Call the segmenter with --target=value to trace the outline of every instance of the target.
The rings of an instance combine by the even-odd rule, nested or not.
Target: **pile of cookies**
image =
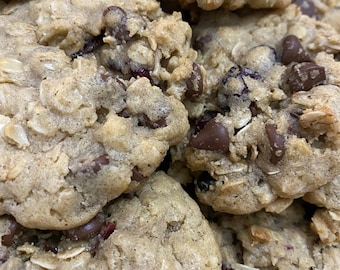
[[[264,269],[336,269],[340,264],[340,112],[340,13],[340,2],[335,0],[235,0],[186,0],[180,1],[132,0],[96,0],[92,1],[68,0],[15,0],[0,2],[0,269],[212,269],[227,270]]]

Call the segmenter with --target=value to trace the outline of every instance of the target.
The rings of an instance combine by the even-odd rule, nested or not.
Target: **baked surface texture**
[[[169,0],[90,0],[0,0],[0,270],[128,269],[276,270],[295,269],[320,270],[340,268],[340,27],[340,2],[336,0]]]
[[[41,269],[40,266],[49,269],[161,269],[221,269],[221,255],[212,230],[196,203],[182,188],[180,184],[161,171],[153,174],[146,185],[131,198],[119,198],[110,205],[91,222],[92,226],[84,227],[66,232],[55,243],[54,250],[58,250],[57,254],[45,251],[47,247],[51,248],[51,241],[53,236],[49,236],[39,231],[27,231],[25,235],[31,234],[40,240],[34,246],[20,239],[23,244],[17,246],[15,250],[11,247],[7,250],[1,249],[0,251],[14,254],[0,269]],[[86,239],[85,234],[90,232],[89,227],[100,227],[92,238]],[[5,228],[5,224],[10,222],[8,218],[1,218],[0,228]],[[114,224],[114,231],[110,231],[110,227]],[[54,231],[54,240],[58,234]],[[77,241],[73,238],[79,237]]]
[[[0,64],[1,98],[0,105],[0,169],[0,214],[11,214],[25,227],[44,229],[66,229],[84,224],[97,214],[107,202],[117,197],[124,192],[128,193],[139,189],[145,180],[160,164],[170,146],[176,144],[183,139],[189,128],[186,110],[180,99],[186,90],[185,81],[191,76],[194,51],[190,48],[191,30],[188,24],[182,21],[179,13],[164,15],[156,1],[95,1],[86,4],[81,1],[58,1],[27,1],[11,2],[1,9],[0,30],[1,47]],[[159,88],[166,80],[168,86],[163,89]],[[169,36],[170,31],[176,31],[176,35]]]
[[[193,47],[199,51],[196,63],[202,66],[205,87],[202,95],[198,99],[185,102],[192,123],[189,138],[177,147],[174,157],[182,160],[191,171],[197,172],[195,178],[197,196],[201,202],[212,206],[215,210],[235,214],[246,214],[263,209],[272,212],[280,212],[294,200],[314,191],[331,182],[339,173],[339,108],[340,90],[336,75],[338,63],[334,56],[337,52],[340,44],[340,35],[332,26],[302,13],[299,7],[293,4],[284,9],[272,11],[265,10],[253,11],[246,10],[240,14],[222,10],[203,13],[199,23],[193,27]]]

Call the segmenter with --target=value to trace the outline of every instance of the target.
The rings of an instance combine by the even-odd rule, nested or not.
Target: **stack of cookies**
[[[52,269],[216,269],[220,270],[337,269],[340,265],[340,95],[340,2],[335,0],[258,0],[254,1],[204,0],[163,1],[149,0],[95,0],[88,2],[77,0],[0,1],[0,270],[23,269],[31,270]]]

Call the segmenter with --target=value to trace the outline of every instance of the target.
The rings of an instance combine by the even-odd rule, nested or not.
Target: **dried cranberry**
[[[84,42],[84,45],[82,49],[76,52],[71,54],[70,56],[72,59],[72,60],[78,57],[78,56],[82,56],[90,53],[95,51],[97,48],[103,44],[103,40],[104,32],[103,30],[100,35],[96,36],[93,36]]]

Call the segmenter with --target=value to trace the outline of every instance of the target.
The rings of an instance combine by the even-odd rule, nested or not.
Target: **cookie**
[[[64,230],[85,224],[97,214],[105,204],[123,193],[132,193],[139,189],[161,163],[171,145],[175,145],[185,137],[189,128],[186,109],[180,100],[187,91],[191,92],[196,90],[188,87],[192,81],[195,52],[190,46],[191,30],[188,24],[182,20],[179,13],[168,15],[162,12],[157,1],[136,1],[132,2],[112,1],[96,1],[86,4],[80,1],[50,1],[10,1],[1,9],[0,30],[1,41],[0,70],[1,95],[0,108],[0,213],[14,216],[18,223],[28,228]]]
[[[256,9],[267,8],[277,8],[281,9],[286,7],[293,1],[289,0],[275,0],[267,1],[259,0],[255,1],[241,0],[234,1],[226,0],[216,0],[212,1],[208,0],[179,0],[180,5],[185,8],[186,7],[190,6],[194,3],[196,3],[199,8],[205,10],[209,11],[218,9],[219,8],[224,8],[230,10],[234,10],[239,9],[245,6]]]
[[[191,128],[188,139],[174,149],[174,159],[184,163],[193,173],[198,198],[203,203],[212,206],[215,210],[236,214],[247,214],[264,208],[270,211],[279,212],[291,204],[293,200],[315,190],[331,181],[339,172],[338,118],[339,86],[337,79],[337,62],[334,58],[340,44],[340,35],[332,26],[302,13],[298,5],[292,4],[285,9],[273,11],[263,10],[239,13],[233,13],[223,10],[203,14],[198,24],[193,27],[193,47],[198,50],[198,58],[196,62],[202,69],[204,87],[201,96],[184,102],[189,113]]]
[[[291,206],[279,214],[269,213],[262,210],[256,213],[242,216],[222,215],[217,218],[217,222],[212,224],[221,247],[223,262],[223,269],[331,269],[338,266],[339,243],[322,243],[309,227],[309,214],[311,205],[307,205],[300,200],[296,200]]]
[[[63,232],[49,231],[26,230],[26,237],[31,234],[31,239],[36,239],[35,242],[26,242],[19,236],[21,232],[15,229],[15,221],[2,217],[0,225],[3,244],[7,244],[12,239],[13,246],[1,246],[4,256],[0,260],[5,261],[1,269],[35,269],[41,267],[49,269],[177,269],[221,269],[221,254],[213,233],[195,201],[191,199],[178,183],[163,172],[154,173],[143,188],[130,198],[120,198],[108,205],[102,212],[86,225]]]

